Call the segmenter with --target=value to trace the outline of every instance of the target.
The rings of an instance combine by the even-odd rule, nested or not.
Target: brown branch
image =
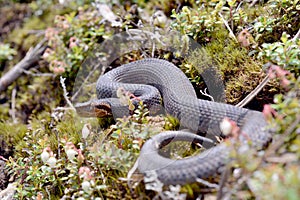
[[[269,79],[270,79],[268,75],[267,75],[259,85],[249,94],[240,102],[235,106],[239,107],[243,107],[249,103],[264,87],[269,81]]]
[[[43,53],[46,48],[47,47],[43,44],[46,42],[46,39],[44,39],[38,43],[34,48],[29,50],[24,58],[10,70],[0,78],[0,93],[6,90],[8,86],[9,86],[22,75],[23,72],[33,66],[34,66],[35,63],[37,63]]]

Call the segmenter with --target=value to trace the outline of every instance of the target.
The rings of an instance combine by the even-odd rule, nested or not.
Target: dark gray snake
[[[80,104],[76,106],[78,113],[85,116],[95,116],[100,117],[112,114],[116,118],[122,117],[129,114],[128,105],[123,105],[117,97],[117,91],[121,87],[138,97],[148,106],[150,110],[155,110],[160,103],[162,96],[165,111],[180,120],[180,125],[196,133],[199,132],[217,136],[221,136],[220,122],[226,117],[236,122],[242,132],[247,134],[248,139],[245,138],[241,140],[246,142],[250,138],[252,142],[257,148],[261,148],[267,144],[271,138],[271,134],[266,128],[267,124],[261,112],[254,111],[225,104],[198,99],[193,87],[188,79],[183,72],[170,62],[163,60],[151,58],[138,61],[123,65],[99,77],[96,88],[98,100],[93,100],[89,102]],[[197,178],[206,178],[213,175],[218,171],[229,161],[229,147],[222,143],[215,146],[213,140],[189,132],[175,131],[166,131],[155,136],[150,139],[143,145],[138,162],[138,170],[143,173],[152,172],[156,173],[159,180],[165,184],[183,184],[197,181]],[[181,140],[198,142],[204,145],[211,147],[198,155],[177,160],[170,159],[159,154],[159,150],[166,144],[172,141],[183,141]],[[135,105],[138,100],[133,100]]]

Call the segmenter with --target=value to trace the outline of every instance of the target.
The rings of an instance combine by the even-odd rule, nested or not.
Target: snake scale
[[[257,111],[236,107],[232,105],[198,99],[191,83],[182,71],[173,64],[162,59],[148,58],[120,66],[99,77],[96,88],[97,96],[98,100],[92,100],[88,102],[79,104],[76,107],[78,114],[85,116],[95,116],[100,117],[111,114],[116,118],[122,117],[129,114],[129,110],[127,105],[123,105],[117,97],[117,91],[121,87],[138,97],[149,107],[150,111],[157,109],[163,98],[163,105],[166,112],[178,119],[183,127],[188,128],[192,132],[176,131],[167,131],[154,136],[143,144],[138,161],[138,168],[141,173],[155,172],[159,180],[165,184],[182,184],[194,182],[199,178],[206,178],[215,174],[229,161],[229,148],[224,142],[215,146],[213,140],[193,133],[204,133],[217,136],[221,136],[220,122],[226,117],[237,123],[237,124],[257,148],[262,148],[271,140],[271,134],[266,128],[267,124],[262,113]],[[172,141],[191,141],[200,143],[210,148],[197,155],[177,160],[168,158],[161,155],[158,151],[164,146]],[[136,105],[138,100],[132,99],[133,103]],[[245,137],[242,142],[247,140]]]

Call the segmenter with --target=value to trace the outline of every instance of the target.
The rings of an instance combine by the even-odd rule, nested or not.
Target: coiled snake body
[[[180,120],[180,124],[194,132],[200,132],[219,136],[221,135],[220,122],[226,117],[236,122],[242,132],[247,133],[247,137],[259,148],[263,147],[270,140],[271,135],[266,128],[267,124],[261,112],[254,111],[225,104],[198,99],[194,90],[190,82],[183,72],[170,62],[163,60],[151,58],[138,61],[123,65],[99,77],[97,84],[97,94],[98,100],[94,100],[89,102],[77,105],[76,108],[79,114],[87,116],[100,116],[112,113],[115,118],[122,117],[129,114],[128,106],[122,104],[117,97],[117,91],[121,87],[139,97],[151,109],[155,109],[161,102],[162,97],[165,111]],[[179,131],[166,131],[155,136],[150,139],[143,145],[138,162],[138,170],[143,173],[152,172],[156,173],[159,180],[165,184],[183,184],[197,181],[197,178],[206,178],[214,174],[229,161],[229,148],[223,143],[214,146],[211,139],[205,138],[192,133]],[[160,148],[171,141],[183,141],[181,140],[198,142],[208,146],[213,147],[196,156],[175,160],[164,157],[158,153]]]

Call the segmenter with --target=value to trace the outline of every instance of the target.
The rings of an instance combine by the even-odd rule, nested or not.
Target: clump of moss
[[[257,85],[263,79],[264,75],[262,72],[262,63],[256,60],[249,56],[247,50],[239,45],[239,44],[232,39],[228,37],[228,33],[224,30],[216,33],[215,39],[205,47],[205,49],[219,69],[223,79],[225,83],[226,95],[226,101],[231,104],[235,104],[242,100],[245,96],[253,90]]]
[[[26,125],[22,124],[17,124],[6,122],[0,122],[0,155],[9,158],[7,157],[12,156],[14,150],[16,145],[18,144],[18,142],[22,140],[25,134],[27,129]]]
[[[212,41],[200,50],[194,52],[192,56],[186,61],[190,64],[184,64],[182,68],[190,78],[192,82],[196,83],[196,87],[203,90],[204,87],[207,87],[203,84],[203,80],[200,75],[203,70],[210,68],[214,69],[219,78],[224,82],[215,84],[225,84],[225,90],[226,102],[232,104],[237,104],[251,92],[262,80],[266,75],[262,69],[263,63],[249,55],[247,48],[241,47],[239,43],[229,37],[228,31],[224,28],[216,32],[215,31]],[[259,95],[256,100],[262,102],[266,102]],[[262,109],[262,104],[255,109]],[[271,89],[267,87],[264,91]],[[270,93],[274,94],[277,90]],[[199,70],[199,65],[202,68]]]

